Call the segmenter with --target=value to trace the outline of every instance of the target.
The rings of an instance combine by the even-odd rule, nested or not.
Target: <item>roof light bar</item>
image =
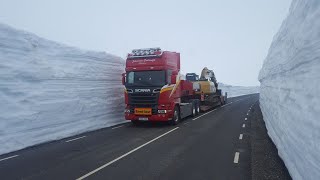
[[[146,49],[136,49],[132,50],[132,53],[127,55],[129,56],[127,57],[143,57],[154,56],[158,56],[162,54],[162,52],[160,48],[148,48]]]

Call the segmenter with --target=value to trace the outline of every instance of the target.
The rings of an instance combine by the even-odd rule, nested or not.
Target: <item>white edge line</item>
[[[208,112],[197,117],[191,120],[196,120],[203,116],[208,114],[218,109],[219,109],[219,107],[217,108],[212,110]],[[227,105],[232,104],[232,102],[229,103],[222,106],[220,107],[223,107]]]
[[[243,134],[240,134],[239,137],[240,140],[242,140],[243,136]]]
[[[119,125],[121,126],[117,126],[110,129],[115,129],[123,127],[125,125]]]
[[[242,127],[245,128],[245,124],[243,124]]]
[[[216,110],[215,108],[214,110],[212,110],[208,112],[197,117],[191,120],[194,120],[199,119],[199,118],[204,116]]]
[[[70,142],[80,139],[85,138],[87,136],[83,136],[76,138],[65,141],[66,142]]]
[[[236,152],[234,158],[234,163],[238,163],[239,159],[239,157],[240,153],[238,152]]]
[[[149,141],[126,153],[111,161],[90,172],[78,178],[77,179],[77,180],[81,180],[88,177],[93,174],[110,165],[114,163],[134,152],[151,143],[172,132],[178,129],[180,127],[177,127],[173,129],[153,139]]]
[[[232,104],[232,102],[225,104],[222,106],[220,107],[224,107],[228,105]]]
[[[0,160],[1,161],[2,161],[14,158],[20,156],[18,155],[15,155],[1,159]]]

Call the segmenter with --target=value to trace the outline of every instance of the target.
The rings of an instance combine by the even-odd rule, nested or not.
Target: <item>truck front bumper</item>
[[[148,116],[134,115],[136,114],[125,113],[125,119],[128,120],[132,120],[149,121],[167,121],[172,120],[172,114],[170,117],[170,115],[166,113],[167,114],[157,114]]]

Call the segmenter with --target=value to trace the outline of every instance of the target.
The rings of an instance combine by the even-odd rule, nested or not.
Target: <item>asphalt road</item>
[[[228,104],[193,118],[184,119],[178,126],[172,126],[165,124],[144,123],[138,126],[127,123],[76,136],[29,148],[0,156],[0,179],[107,179],[194,179],[198,180],[205,179],[251,179],[250,162],[250,145],[246,135],[250,126],[249,119],[245,120],[250,113],[250,107],[258,101],[258,94],[233,98],[229,99]]]

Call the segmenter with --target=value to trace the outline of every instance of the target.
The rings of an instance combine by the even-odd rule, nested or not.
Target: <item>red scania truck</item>
[[[163,51],[159,48],[150,48],[146,49],[136,49],[129,53],[126,60],[126,65],[125,72],[122,76],[122,82],[125,86],[125,102],[126,106],[125,111],[125,119],[128,120],[135,124],[141,121],[168,121],[175,125],[183,118],[190,116],[196,116],[200,110],[200,99],[196,96],[193,82],[185,80],[185,76],[180,74],[180,53],[167,51]]]

